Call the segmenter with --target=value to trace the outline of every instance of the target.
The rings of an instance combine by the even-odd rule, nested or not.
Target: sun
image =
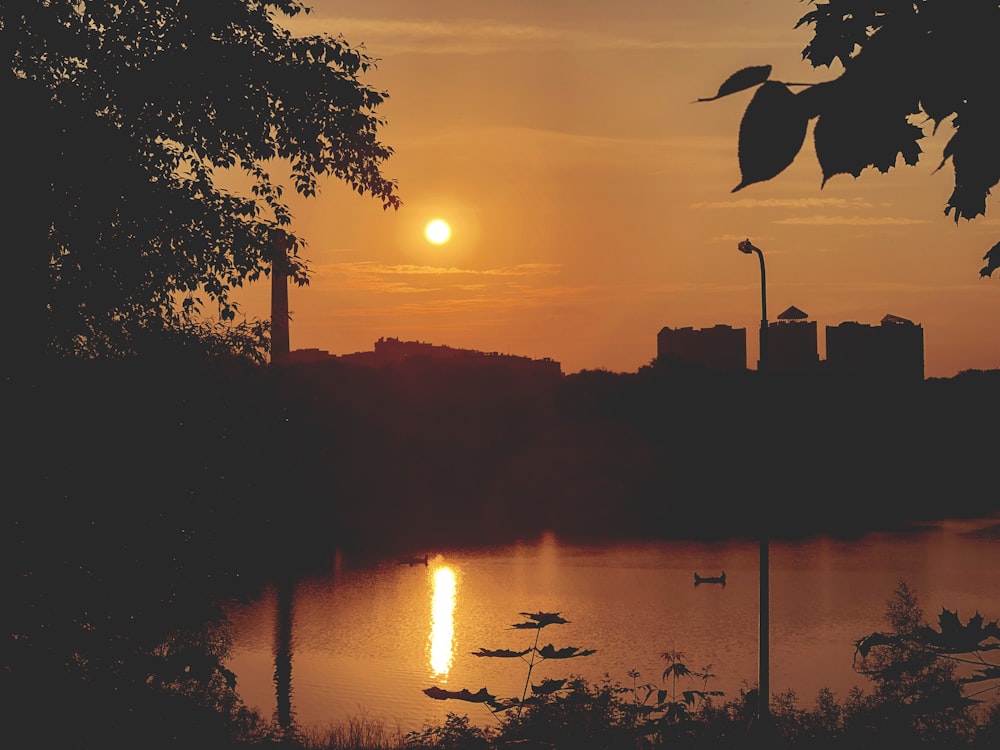
[[[441,219],[435,219],[428,223],[425,228],[424,233],[427,240],[433,244],[438,245],[446,243],[449,239],[451,235],[451,229],[447,222]]]

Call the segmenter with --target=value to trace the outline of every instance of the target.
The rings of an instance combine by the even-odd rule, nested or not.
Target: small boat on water
[[[695,572],[694,575],[694,583],[696,586],[700,584],[709,584],[709,583],[725,585],[726,583],[726,574],[724,569],[719,576],[702,576]]]
[[[412,556],[398,559],[398,563],[401,565],[407,565],[411,566],[418,565],[428,566],[429,558],[426,554],[421,557],[419,556]]]

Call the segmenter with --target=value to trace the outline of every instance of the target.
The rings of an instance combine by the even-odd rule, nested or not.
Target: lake
[[[384,720],[389,727],[406,731],[442,721],[447,711],[466,715],[482,726],[494,721],[485,706],[453,700],[435,701],[422,692],[433,685],[449,690],[486,688],[499,697],[521,697],[527,666],[522,660],[472,656],[479,648],[523,650],[532,645],[535,631],[512,629],[525,612],[559,612],[568,622],[543,628],[538,644],[597,650],[588,657],[540,662],[531,681],[579,675],[596,682],[605,676],[630,687],[630,669],[640,673],[637,683],[660,683],[666,650],[683,652],[685,664],[697,672],[710,665],[707,687],[733,697],[757,680],[758,598],[758,544],[755,540],[707,542],[666,541],[599,545],[569,545],[548,533],[536,540],[501,547],[427,550],[428,561],[410,565],[394,559],[356,564],[339,553],[327,574],[265,589],[255,601],[230,607],[234,641],[229,667],[237,674],[240,696],[267,716],[273,716],[284,694],[299,725],[320,727],[361,716]],[[802,706],[811,706],[823,686],[842,698],[852,686],[870,687],[851,667],[856,639],[886,627],[884,607],[901,579],[914,590],[932,625],[942,607],[957,611],[964,621],[978,609],[989,621],[1000,616],[1000,536],[996,519],[948,521],[905,531],[871,533],[852,539],[817,538],[770,542],[771,691],[795,691]],[[693,574],[718,575],[726,571],[726,584],[694,584]],[[701,682],[682,682],[679,688],[702,688]]]

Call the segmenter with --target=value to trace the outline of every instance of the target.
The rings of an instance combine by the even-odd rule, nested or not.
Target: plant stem
[[[532,671],[535,661],[535,657],[537,653],[537,645],[540,635],[541,627],[536,628],[536,637],[532,649],[526,677],[526,681],[522,692],[521,703],[518,707],[518,716],[520,716],[524,700],[525,700],[530,681]]]

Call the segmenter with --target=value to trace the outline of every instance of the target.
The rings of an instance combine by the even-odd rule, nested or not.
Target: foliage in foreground
[[[557,649],[552,643],[540,648],[538,644],[542,628],[554,624],[566,624],[570,622],[557,613],[535,612],[520,612],[526,620],[512,625],[512,629],[534,631],[533,643],[529,648],[521,650],[481,648],[472,654],[478,657],[520,659],[527,664],[525,683],[520,697],[499,699],[484,688],[474,693],[466,689],[455,691],[444,690],[435,686],[424,690],[425,695],[437,700],[459,700],[486,705],[494,714],[514,709],[520,714],[525,706],[537,705],[544,702],[546,697],[563,692],[566,688],[567,679],[546,678],[539,684],[532,684],[531,677],[535,666],[543,661],[552,659],[561,660],[592,655],[596,650],[570,646]],[[530,687],[532,696],[527,696]]]
[[[130,3],[10,0],[0,9],[0,55],[7,73],[0,76],[0,91],[8,113],[8,173],[14,186],[0,208],[7,231],[9,276],[18,280],[2,303],[7,318],[20,321],[8,334],[18,339],[12,350],[36,355],[41,347],[82,356],[134,355],[136,337],[190,324],[208,302],[223,322],[235,322],[240,312],[230,292],[269,273],[272,264],[287,256],[289,277],[299,284],[308,283],[307,269],[298,252],[305,242],[292,231],[290,210],[283,197],[286,181],[302,196],[315,196],[322,182],[331,178],[394,209],[400,205],[395,183],[380,171],[393,150],[381,143],[379,108],[389,95],[362,82],[377,62],[364,51],[328,34],[294,36],[284,25],[310,8],[298,0],[207,2],[200,0]],[[215,329],[210,325],[199,332],[213,344]],[[272,170],[288,171],[287,181],[271,176]],[[247,189],[228,189],[232,181]]]
[[[481,727],[465,715],[450,712],[442,723],[403,735],[368,727],[368,740],[356,744],[346,740],[348,733],[343,727],[312,733],[291,742],[294,747],[304,750],[499,750],[509,748],[540,750],[644,750],[651,747],[684,750],[744,750],[755,747],[747,732],[755,702],[753,691],[742,690],[739,695],[725,701],[704,703],[690,712],[659,724],[652,730],[637,720],[631,689],[608,680],[596,684],[574,678],[565,693],[495,726]],[[933,748],[943,750],[985,750],[995,747],[1000,735],[1000,706],[994,707],[977,718],[968,717],[968,726],[961,731],[941,731],[920,735],[906,725],[906,714],[893,715],[878,699],[855,688],[842,698],[823,688],[811,707],[804,707],[792,691],[773,696],[772,706],[776,733],[773,750],[838,750],[902,748]]]
[[[571,681],[567,692],[504,722],[498,728],[474,726],[469,717],[451,713],[443,724],[408,734],[401,746],[413,750],[483,750],[512,747],[584,749],[694,748],[727,750],[754,746],[748,732],[755,702],[753,691],[742,691],[737,697],[717,703],[708,700],[692,710],[647,725],[636,714],[630,690],[608,680],[596,685],[580,679]],[[931,719],[919,725],[912,724],[913,713],[855,689],[842,699],[824,688],[812,707],[803,707],[792,691],[773,696],[772,709],[776,735],[772,748],[791,750],[877,748],[948,748],[978,750],[994,747],[1000,735],[1000,707],[994,707],[978,720],[971,714],[960,711],[947,720]]]
[[[1000,25],[1000,7],[992,0],[915,0],[842,0],[812,3],[813,7],[795,25],[812,27],[813,37],[802,54],[814,67],[840,65],[844,71],[834,79],[816,84],[794,84],[771,79],[771,65],[750,66],[731,75],[707,101],[757,87],[740,123],[738,155],[742,179],[733,192],[777,176],[794,161],[804,142],[810,120],[816,119],[813,136],[824,183],[837,174],[849,174],[856,178],[868,168],[886,172],[901,159],[910,166],[918,164],[925,124],[936,132],[943,123],[953,132],[943,150],[939,170],[951,161],[955,184],[943,213],[970,220],[986,213],[987,198],[1000,179],[1000,155],[994,126],[1000,107],[992,59]],[[980,275],[988,278],[1000,265],[999,242],[986,253]],[[790,91],[793,86],[804,87],[797,94]]]
[[[892,630],[859,638],[856,670],[873,681],[870,695],[855,687],[841,701],[828,689],[821,690],[812,709],[800,707],[798,697],[791,691],[771,697],[774,737],[767,746],[792,750],[818,748],[985,748],[995,746],[1000,730],[1000,703],[984,710],[977,693],[966,694],[968,686],[978,689],[996,669],[982,660],[980,651],[996,649],[997,622],[984,623],[978,613],[963,627],[955,614],[944,610],[940,632],[926,624],[915,592],[902,580],[887,604],[885,617]],[[539,694],[520,711],[503,713],[498,727],[487,731],[471,725],[467,717],[451,714],[443,725],[407,735],[407,747],[424,750],[457,750],[508,747],[557,748],[742,748],[755,746],[755,739],[748,733],[756,706],[755,690],[742,690],[739,695],[724,701],[722,693],[706,689],[711,673],[688,670],[679,652],[663,653],[667,665],[660,685],[637,685],[638,672],[629,672],[634,684],[629,688],[607,679],[596,685],[578,678],[570,679],[560,691]],[[701,690],[678,687],[678,680],[701,680]],[[970,676],[961,674],[960,665],[977,664],[978,670]]]

